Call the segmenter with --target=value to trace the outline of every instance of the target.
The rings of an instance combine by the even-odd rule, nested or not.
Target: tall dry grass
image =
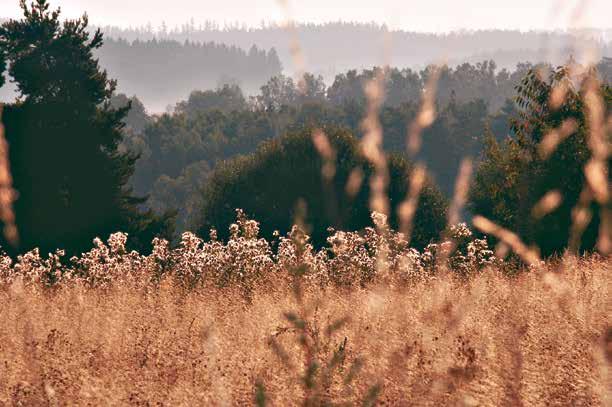
[[[36,285],[23,285],[19,279],[0,290],[0,405],[336,405],[566,405],[601,406],[610,404],[610,364],[612,360],[612,330],[610,318],[610,262],[595,258],[569,258],[534,271],[509,276],[493,268],[467,278],[443,272],[398,287],[378,281],[365,288],[322,287],[303,282],[297,296],[292,284],[280,276],[255,287],[249,299],[239,290],[214,288],[187,290],[166,279],[155,288],[116,284],[92,289],[80,284],[44,289]]]

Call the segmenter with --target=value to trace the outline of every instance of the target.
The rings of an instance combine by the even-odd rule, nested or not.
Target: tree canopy
[[[471,193],[471,210],[476,214],[480,214],[519,234],[528,244],[537,245],[544,255],[560,253],[574,240],[574,249],[591,250],[595,248],[599,233],[601,206],[593,198],[593,191],[585,179],[585,166],[592,157],[589,122],[584,98],[585,86],[590,86],[587,81],[595,81],[595,71],[590,71],[582,76],[571,75],[571,67],[559,67],[544,78],[538,70],[531,70],[518,87],[517,103],[519,107],[518,117],[513,121],[514,136],[501,143],[489,138],[482,163],[477,173]],[[559,197],[560,203],[549,213],[540,213],[533,208],[549,192]],[[602,95],[604,117],[609,117],[612,99],[609,84],[597,83],[598,92]],[[581,236],[581,244],[577,245],[576,210],[582,207],[590,218]],[[542,143],[545,137],[553,131],[567,132],[553,151],[547,151]],[[551,106],[551,99],[554,89],[562,86],[567,90],[563,103],[558,106]],[[606,168],[611,163],[607,157]],[[607,182],[611,179],[608,173]]]
[[[273,231],[288,232],[300,212],[300,200],[306,207],[304,222],[310,227],[313,243],[319,246],[324,245],[328,227],[344,230],[359,230],[371,224],[369,201],[370,197],[369,180],[373,172],[373,167],[361,154],[358,141],[349,131],[336,128],[326,128],[324,131],[334,152],[334,176],[330,179],[322,174],[324,161],[312,142],[312,130],[301,130],[264,143],[252,154],[221,163],[213,172],[203,191],[203,200],[198,231],[205,236],[211,228],[215,228],[221,237],[226,237],[228,226],[235,221],[235,209],[242,209],[249,216],[260,221],[263,236],[272,237]],[[438,238],[446,224],[446,201],[434,184],[428,182],[423,191],[415,218],[414,232],[411,241],[414,246],[421,247]],[[397,207],[406,197],[409,177],[412,169],[406,160],[398,156],[390,156],[388,160],[390,179],[388,191],[391,209],[390,223],[397,227]],[[346,192],[347,184],[351,173],[356,170],[364,174],[361,186],[354,195]]]

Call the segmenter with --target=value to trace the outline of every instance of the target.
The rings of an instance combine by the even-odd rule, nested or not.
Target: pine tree
[[[104,43],[100,30],[90,34],[87,15],[75,20],[60,22],[60,10],[50,11],[47,0],[37,0],[29,6],[22,0],[23,19],[7,21],[0,28],[0,47],[5,53],[9,74],[14,80],[21,95],[20,101],[6,108],[5,121],[10,149],[10,159],[14,185],[19,195],[15,208],[21,243],[17,251],[40,247],[43,252],[61,247],[73,254],[90,247],[92,239],[97,236],[104,237],[113,232],[121,230],[132,234],[142,246],[148,239],[167,229],[168,218],[157,219],[150,213],[141,213],[138,208],[147,199],[134,197],[126,184],[134,169],[135,156],[118,152],[118,146],[122,136],[122,121],[130,107],[114,110],[109,102],[117,84],[99,66],[93,54]]]

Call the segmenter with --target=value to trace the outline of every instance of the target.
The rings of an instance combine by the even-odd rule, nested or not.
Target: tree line
[[[171,237],[175,224],[172,209],[179,209],[178,231],[188,228],[205,233],[211,226],[224,233],[237,205],[262,218],[262,230],[267,234],[287,231],[303,203],[316,241],[327,228],[361,228],[369,223],[367,181],[373,170],[358,146],[367,105],[363,92],[363,83],[380,73],[379,68],[343,73],[327,88],[321,76],[307,74],[297,82],[279,75],[266,82],[258,95],[248,99],[236,84],[226,84],[214,90],[195,91],[169,113],[150,117],[138,99],[116,94],[117,85],[101,67],[94,55],[104,42],[101,31],[89,31],[87,18],[61,22],[59,11],[52,11],[47,0],[36,0],[31,7],[23,3],[23,18],[0,25],[0,68],[16,83],[21,99],[6,107],[3,119],[10,148],[10,168],[18,198],[14,204],[20,238],[18,248],[2,242],[3,249],[17,254],[37,246],[45,253],[61,246],[74,254],[90,246],[92,238],[120,230],[131,233],[133,247],[144,249],[154,236]],[[425,164],[430,173],[417,210],[416,245],[423,245],[443,234],[447,203],[462,157],[471,156],[479,163],[470,195],[469,208],[519,233],[529,243],[538,244],[547,255],[563,250],[574,234],[571,212],[579,203],[589,215],[578,248],[592,250],[605,222],[608,203],[586,178],[582,169],[594,159],[589,142],[590,124],[581,84],[586,83],[602,97],[604,117],[609,117],[611,96],[609,81],[611,61],[605,58],[597,68],[576,79],[567,68],[521,64],[516,72],[497,71],[494,62],[440,68],[435,104],[438,115],[423,134],[423,147],[414,159]],[[379,113],[391,178],[387,190],[393,209],[405,198],[408,179],[414,168],[405,153],[406,130],[418,114],[425,85],[435,69],[430,66],[420,71],[389,69],[384,72],[387,97]],[[335,153],[336,183],[331,185],[320,169],[324,162],[313,146],[312,133],[323,128]],[[543,136],[569,119],[575,124],[549,160],[537,154]],[[539,217],[529,211],[551,188],[563,195],[563,203],[550,213]],[[559,106],[550,109],[549,102],[554,88],[562,82],[567,95]],[[360,187],[346,199],[346,185],[354,173],[361,177]],[[609,166],[609,155],[597,158],[596,167]],[[605,134],[603,143],[609,143],[609,132]]]
[[[140,155],[131,184],[137,193],[150,196],[148,205],[159,213],[171,208],[178,209],[178,230],[189,228],[199,213],[202,184],[218,163],[237,155],[252,153],[262,141],[277,138],[286,133],[326,126],[334,126],[347,129],[359,139],[362,135],[361,123],[367,108],[364,85],[378,74],[380,68],[358,71],[352,70],[338,76],[328,88],[321,77],[306,73],[299,83],[288,77],[278,76],[270,79],[256,96],[246,97],[238,86],[224,86],[214,90],[194,91],[187,100],[178,103],[172,112],[150,117],[137,97],[115,96],[112,100],[116,107],[126,106],[131,99],[132,107],[126,120],[127,132],[122,147]],[[500,141],[512,133],[510,119],[519,112],[514,100],[515,88],[529,71],[537,68],[552,70],[550,66],[520,63],[514,71],[497,70],[494,61],[486,61],[475,65],[467,64],[454,68],[446,66],[439,68],[436,101],[438,114],[434,122],[424,131],[422,148],[416,158],[426,163],[433,177],[445,195],[452,195],[457,170],[463,157],[470,157],[477,161],[485,147],[487,131]],[[386,72],[384,85],[386,96],[379,117],[384,133],[384,149],[389,152],[406,153],[406,130],[419,112],[422,92],[435,67],[431,66],[420,71],[392,68]],[[599,64],[598,69],[604,81],[612,71],[612,64],[606,59]]]
[[[187,97],[192,90],[213,88],[225,84],[239,84],[246,92],[255,93],[269,78],[281,74],[283,67],[275,49],[266,49],[253,45],[243,48],[222,43],[150,38],[146,40],[137,39],[131,40],[106,38],[102,46],[93,50],[93,55],[100,60],[101,68],[107,70],[110,77],[119,79],[117,91],[131,95],[136,94],[151,111],[162,112],[169,106]],[[14,88],[8,85],[0,93],[0,100],[14,100]],[[96,32],[88,27],[89,34]]]
[[[108,70],[110,76],[120,79],[119,90],[125,93],[138,95],[148,108],[157,111],[163,111],[167,106],[185,98],[194,89],[206,89],[225,84],[238,84],[248,92],[254,92],[271,77],[278,75],[282,72],[282,65],[274,48],[268,50],[254,46],[244,48],[211,42],[202,43],[186,40],[181,42],[164,39],[139,40],[129,41],[118,39],[108,39],[94,54],[100,58],[101,66]]]
[[[480,134],[468,128],[474,109],[461,110],[452,100],[435,122],[425,131],[423,155],[418,159],[429,158],[427,164],[439,181],[451,181],[444,168],[451,168],[458,175],[460,158],[477,152],[475,176],[468,187],[467,206],[471,213],[495,222],[486,232],[502,238],[518,253],[528,250],[545,256],[560,255],[566,250],[576,253],[596,250],[605,255],[612,252],[612,199],[610,195],[612,154],[612,133],[609,129],[612,106],[612,87],[594,67],[583,67],[571,62],[566,65],[548,70],[530,69],[517,86],[514,101],[515,111],[502,119],[510,129],[506,137],[496,137],[489,126]],[[217,165],[201,194],[202,201],[196,223],[202,236],[211,228],[224,232],[232,222],[234,207],[244,208],[248,214],[262,220],[261,229],[266,237],[273,238],[275,229],[286,233],[296,219],[304,219],[307,225],[312,225],[312,242],[319,247],[326,244],[322,231],[329,227],[342,230],[361,229],[367,225],[366,216],[372,167],[358,148],[354,131],[339,132],[336,124],[327,127],[317,124],[303,126],[276,139],[260,144],[255,153],[232,159]],[[435,183],[427,178],[416,209],[410,243],[417,249],[446,234],[447,203]],[[390,224],[397,229],[401,224],[399,217],[401,205],[409,198],[408,183],[415,171],[402,154],[386,153],[388,184],[384,186],[389,205]],[[314,134],[322,128],[330,145],[327,153],[318,150]],[[350,192],[351,179],[356,170],[362,179],[356,191]],[[607,64],[609,69],[611,61],[606,59],[600,66]],[[380,117],[386,117],[384,107]]]

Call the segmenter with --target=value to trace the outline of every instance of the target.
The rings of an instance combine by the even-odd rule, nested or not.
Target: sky
[[[150,23],[155,27],[164,22],[171,27],[185,23],[193,18],[196,24],[209,20],[243,23],[249,26],[259,26],[262,21],[285,22],[289,15],[293,20],[319,23],[338,20],[349,21],[386,23],[390,28],[427,32],[445,32],[462,29],[484,29],[489,28],[531,30],[569,29],[580,27],[611,28],[612,0],[382,0],[171,0],[50,0],[52,7],[61,6],[65,17],[75,17],[87,11],[92,23],[101,25],[140,26]],[[0,0],[0,17],[18,17],[20,13],[17,0]]]

